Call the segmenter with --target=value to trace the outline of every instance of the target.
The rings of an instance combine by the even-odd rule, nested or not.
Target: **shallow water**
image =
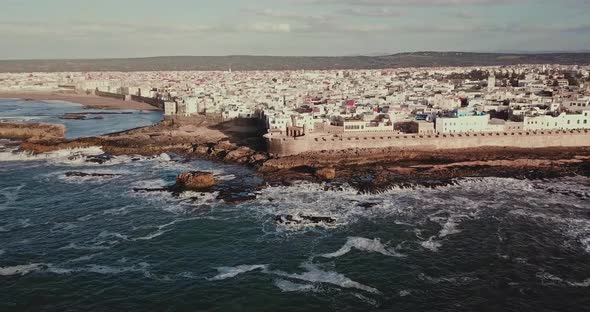
[[[492,178],[458,180],[456,185],[434,188],[393,188],[378,194],[362,194],[348,186],[302,183],[291,186],[257,187],[261,181],[249,168],[202,161],[184,162],[170,154],[153,157],[118,156],[101,165],[88,163],[84,156],[102,154],[99,148],[60,151],[36,156],[14,153],[0,146],[0,311],[62,311],[81,310],[104,311],[135,310],[246,311],[477,311],[583,311],[590,303],[590,178],[578,177],[541,181]],[[176,197],[167,192],[134,192],[135,188],[157,188],[173,184],[176,173],[189,170],[212,170],[221,182],[211,193],[189,192]],[[330,226],[281,226],[274,223],[276,214],[330,216],[338,220]],[[232,204],[217,198],[221,191],[240,188],[257,199]],[[66,177],[67,172],[114,174],[109,177]]]
[[[133,128],[151,125],[162,120],[162,112],[152,111],[122,110],[108,110],[86,109],[79,104],[62,101],[56,101],[52,100],[44,101],[29,101],[14,99],[0,99],[0,120],[19,122],[43,122],[63,124],[66,126],[66,137],[71,138],[91,136],[121,131]],[[87,113],[89,118],[103,118],[101,119],[81,120],[61,119],[57,117],[67,113]]]

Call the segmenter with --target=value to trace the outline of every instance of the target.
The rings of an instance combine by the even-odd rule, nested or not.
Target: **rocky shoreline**
[[[23,141],[36,140],[61,139],[65,136],[65,126],[57,124],[43,123],[20,123],[0,122],[0,139],[17,140]]]
[[[98,146],[111,155],[136,155],[151,156],[163,153],[173,153],[188,159],[197,158],[244,165],[255,168],[266,184],[290,184],[296,181],[327,182],[334,184],[349,184],[363,192],[375,192],[395,186],[405,187],[415,185],[434,186],[450,184],[458,178],[477,177],[508,177],[520,179],[541,179],[580,175],[590,177],[590,148],[548,148],[536,149],[498,148],[494,147],[438,151],[388,149],[352,150],[319,153],[315,152],[293,156],[278,158],[264,152],[264,144],[258,135],[256,125],[250,124],[218,123],[203,118],[187,121],[168,119],[156,125],[103,136],[76,139],[50,138],[28,138],[21,143],[20,150],[35,153],[51,152],[57,150]]]

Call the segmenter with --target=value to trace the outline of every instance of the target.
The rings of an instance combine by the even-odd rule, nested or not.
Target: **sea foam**
[[[268,267],[267,265],[241,265],[233,267],[220,267],[216,268],[218,274],[212,278],[208,278],[208,280],[213,281],[223,280],[225,279],[232,278],[240,274],[241,274],[257,270],[261,270],[266,271]]]
[[[22,275],[23,275],[43,269],[44,265],[45,264],[37,263],[32,263],[34,264],[19,265],[4,267],[0,267],[0,276]]]
[[[322,257],[329,258],[333,258],[342,256],[350,252],[353,248],[362,251],[379,253],[386,256],[403,257],[404,255],[398,253],[392,248],[386,248],[381,242],[378,238],[373,239],[369,239],[360,237],[349,237],[346,242],[338,251],[331,253],[323,254]]]

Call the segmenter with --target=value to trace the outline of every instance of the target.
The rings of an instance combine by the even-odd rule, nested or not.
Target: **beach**
[[[71,91],[0,91],[0,98],[16,98],[30,100],[57,100],[70,102],[80,104],[87,108],[98,109],[123,109],[146,110],[158,110],[157,108],[148,104],[134,101],[124,101],[112,98],[84,94]]]

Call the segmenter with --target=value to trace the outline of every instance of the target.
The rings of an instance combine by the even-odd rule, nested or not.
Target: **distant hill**
[[[444,52],[413,52],[379,56],[312,57],[252,56],[176,56],[120,59],[25,60],[0,60],[0,72],[66,72],[73,71],[77,72],[96,71],[156,71],[189,70],[201,71],[210,70],[226,70],[230,67],[234,70],[276,70],[349,69],[375,69],[409,67],[454,66],[478,66],[529,64],[590,64],[590,53],[539,53],[535,54],[527,53],[490,53]]]

